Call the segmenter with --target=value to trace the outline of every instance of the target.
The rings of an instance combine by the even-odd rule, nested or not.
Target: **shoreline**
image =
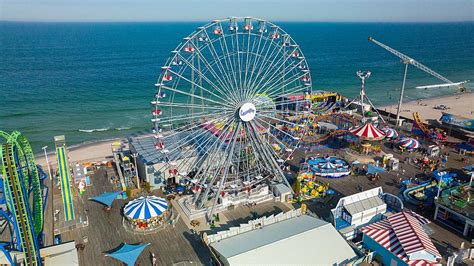
[[[402,109],[401,116],[410,117],[413,112],[418,112],[424,121],[431,119],[439,120],[442,111],[473,119],[474,117],[474,92],[468,92],[461,94],[432,97],[419,100],[414,100],[408,101],[402,104]],[[103,161],[108,157],[112,156],[111,144],[116,141],[128,138],[125,136],[85,142],[68,146],[70,162],[97,161]],[[397,103],[386,105],[377,108],[395,114],[397,109]],[[45,165],[44,152],[35,153],[37,164]],[[56,158],[54,149],[50,149],[48,153],[51,166],[56,164]],[[447,110],[441,110],[433,109],[433,105],[445,104],[451,108]]]
[[[125,137],[121,138],[112,138],[94,141],[90,141],[79,144],[75,144],[67,147],[68,149],[68,154],[70,162],[98,161],[102,161],[112,156],[112,151],[111,146],[113,142],[121,140],[127,138]],[[56,165],[56,155],[54,149],[50,149],[47,154],[51,166]],[[45,157],[43,152],[35,154],[36,159],[36,163],[42,166],[46,165]]]

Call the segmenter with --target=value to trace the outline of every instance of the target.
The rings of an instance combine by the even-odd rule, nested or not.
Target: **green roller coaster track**
[[[42,231],[44,219],[43,206],[43,200],[39,175],[32,149],[27,139],[20,133],[16,131],[9,135],[0,130],[0,136],[6,139],[0,150],[0,159],[1,157],[0,171],[2,175],[4,186],[4,196],[7,203],[7,207],[9,211],[15,219],[19,242],[19,246],[25,255],[25,265],[38,265],[41,263],[39,258],[38,247],[38,237]],[[29,208],[29,192],[30,188],[33,193],[32,206],[33,204],[33,217],[31,217],[31,211]],[[32,230],[32,222],[34,231]]]
[[[7,144],[8,143],[17,147],[18,157],[20,165],[28,167],[22,167],[23,177],[23,184],[25,188],[29,188],[31,183],[31,187],[33,194],[33,204],[34,226],[35,231],[38,237],[42,231],[44,222],[44,216],[42,190],[40,182],[40,179],[33,151],[26,137],[17,131],[12,132],[9,136],[6,132],[0,131],[0,136],[7,140]]]

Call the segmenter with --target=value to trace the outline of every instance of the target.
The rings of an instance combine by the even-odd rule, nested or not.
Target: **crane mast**
[[[446,84],[426,86],[416,87],[419,88],[426,88],[424,89],[430,88],[452,86],[457,86],[462,93],[464,90],[464,84],[468,82],[467,80],[465,81],[455,83],[436,72],[412,58],[384,44],[378,41],[371,37],[368,37],[368,40],[374,43],[388,51],[401,59],[403,64],[405,64],[405,69],[404,74],[397,111],[396,122],[399,126],[399,121],[401,108],[403,99],[403,95],[406,82],[407,72],[409,64],[417,68],[446,83]]]
[[[368,37],[368,40],[374,43],[388,51],[401,59],[402,59],[403,63],[412,65],[417,68],[435,77],[440,80],[446,82],[448,86],[449,85],[457,86],[461,89],[463,88],[463,84],[467,83],[469,81],[466,81],[455,83],[443,76],[429,68],[421,63],[410,57],[384,44],[376,40],[372,37]]]

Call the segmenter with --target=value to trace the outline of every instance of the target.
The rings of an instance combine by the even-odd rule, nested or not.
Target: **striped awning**
[[[137,219],[142,220],[146,220],[157,217],[161,215],[168,209],[168,205],[165,199],[154,196],[150,196],[144,197],[142,196],[130,202],[124,207],[124,214],[129,218],[135,220]]]
[[[420,222],[415,218],[409,214],[402,212],[400,214],[389,217],[388,218],[389,221],[406,254],[409,256],[414,253],[420,251],[425,251],[429,253],[438,258],[442,258],[440,254],[421,226]]]
[[[329,160],[327,161],[326,162],[322,164],[320,168],[325,169],[334,169],[338,167],[336,165],[332,163]]]
[[[360,138],[367,140],[380,140],[384,138],[385,137],[385,133],[381,130],[377,128],[373,125],[370,123],[366,123],[366,124],[360,127],[350,130],[350,132],[354,135],[358,136]]]
[[[409,265],[442,265],[438,262],[441,256],[421,226],[425,222],[430,222],[424,218],[422,219],[419,215],[413,216],[411,212],[401,212],[391,216],[386,219],[361,228],[361,232],[398,257]],[[431,254],[436,259],[433,261],[422,260],[418,259],[410,260],[410,255],[421,250]]]
[[[384,128],[383,131],[385,132],[386,138],[394,138],[398,137],[398,132],[391,128],[386,127],[388,128]]]
[[[418,140],[411,138],[403,138],[399,143],[400,146],[405,148],[408,149],[416,149],[420,147],[420,142]]]

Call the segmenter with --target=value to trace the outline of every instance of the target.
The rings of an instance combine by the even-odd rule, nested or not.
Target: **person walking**
[[[152,257],[152,266],[156,266],[157,264],[157,259],[154,253],[153,252],[151,253]]]

